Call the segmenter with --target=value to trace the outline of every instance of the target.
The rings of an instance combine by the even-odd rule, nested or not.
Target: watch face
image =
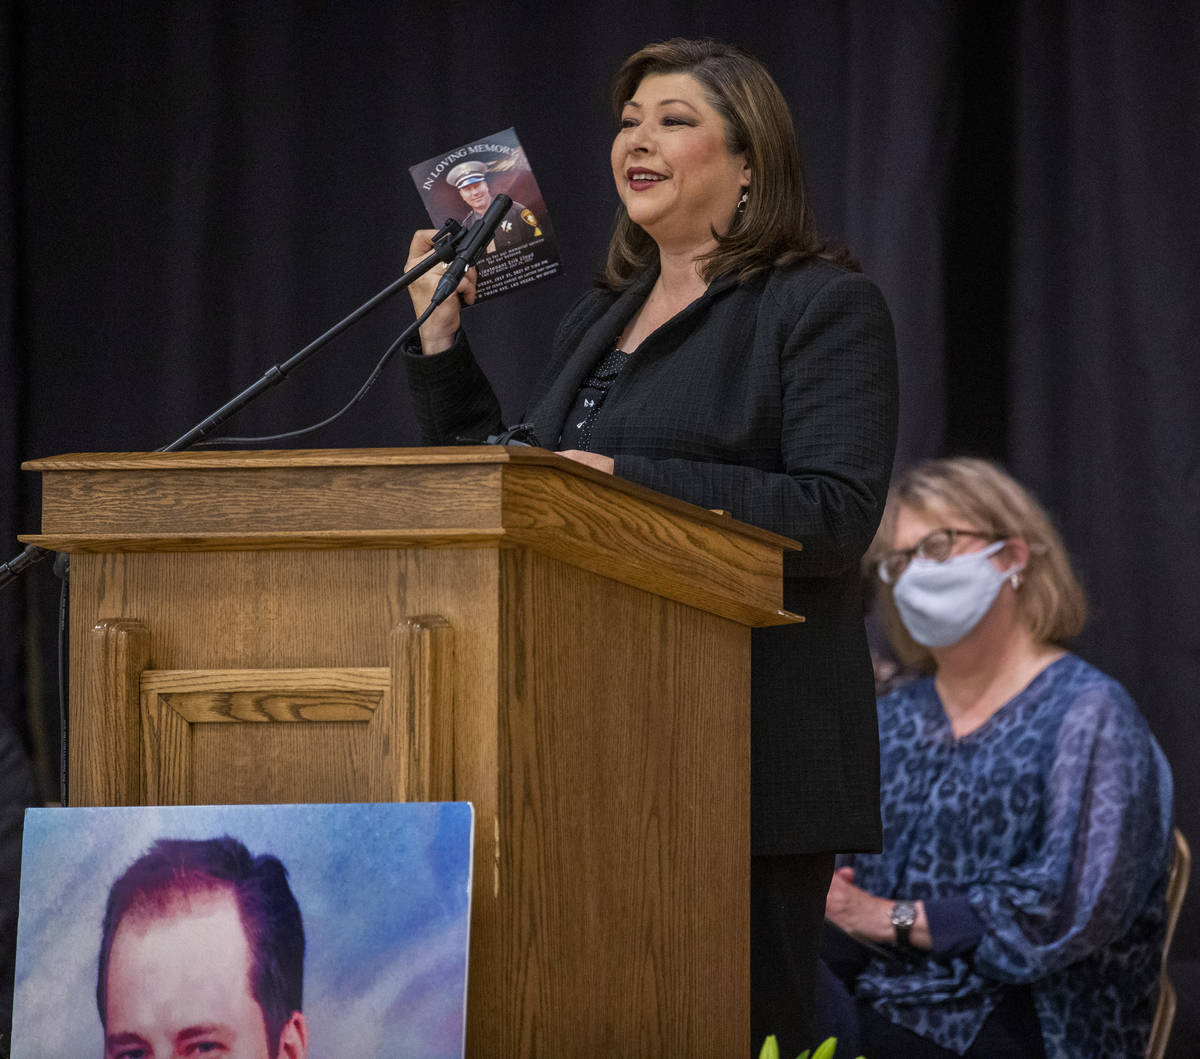
[[[916,914],[915,905],[910,902],[897,902],[890,911],[890,920],[894,927],[911,927],[915,922]]]

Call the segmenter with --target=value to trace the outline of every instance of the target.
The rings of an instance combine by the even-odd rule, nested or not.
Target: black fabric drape
[[[0,79],[0,280],[0,543],[0,562],[14,558],[21,549],[15,537],[24,527],[23,492],[16,468],[22,456],[27,407],[25,400],[25,365],[18,329],[21,256],[17,240],[16,214],[21,196],[22,168],[13,128],[20,105],[20,88],[15,77]],[[25,659],[28,587],[18,580],[0,599],[0,712],[20,731],[28,743]],[[17,53],[17,26],[12,18],[0,19],[0,66],[12,71]]]
[[[1080,569],[1094,609],[1080,652],[1128,686],[1174,766],[1177,822],[1190,839],[1200,832],[1200,781],[1193,763],[1197,750],[1195,714],[1200,687],[1200,346],[1200,243],[1194,234],[1200,214],[1195,175],[1200,164],[1200,140],[1192,133],[1200,116],[1200,16],[1189,9],[1114,3],[1101,19],[1087,3],[1044,4],[1029,0],[1022,5],[1014,176],[1014,239],[1009,349],[1009,467],[1049,502]],[[1199,959],[1200,901],[1186,904],[1174,950],[1181,960]],[[1177,1042],[1197,1010],[1195,993],[1183,996]]]
[[[899,338],[903,407],[898,465],[948,450],[995,456],[1035,489],[1060,522],[1095,604],[1081,653],[1130,687],[1176,768],[1179,824],[1200,842],[1200,787],[1192,711],[1200,681],[1200,634],[1197,630],[1200,396],[1196,171],[1200,171],[1200,14],[1183,6],[1024,0],[982,5],[930,0],[820,0],[762,11],[730,0],[654,4],[653,10],[539,3],[518,9],[463,4],[206,0],[42,3],[9,1],[2,13],[0,224],[6,272],[0,290],[0,552],[16,555],[15,532],[37,529],[37,485],[15,470],[20,459],[68,451],[154,448],[172,439],[400,273],[412,229],[426,223],[406,167],[441,150],[515,124],[539,177],[564,253],[564,277],[471,310],[468,325],[509,416],[516,417],[545,354],[550,327],[599,267],[616,200],[608,170],[607,80],[621,59],[645,41],[680,34],[730,38],[760,56],[774,73],[797,114],[819,219],[854,248],[890,300]],[[294,429],[338,408],[412,313],[398,298],[229,425],[236,434]],[[38,775],[54,777],[54,665],[24,665],[30,643],[52,657],[57,586],[45,565],[0,597],[0,706],[20,719],[30,686],[34,729],[49,736]],[[391,370],[352,416],[298,444],[333,447],[416,443],[402,374]],[[1200,962],[1200,916],[1186,909],[1175,953]],[[25,630],[26,596],[37,626]]]

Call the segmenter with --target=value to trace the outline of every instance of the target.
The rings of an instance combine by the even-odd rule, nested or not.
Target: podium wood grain
[[[477,809],[467,1038],[470,1057],[684,1054],[723,1057],[744,1052],[748,1036],[749,628],[794,619],[779,608],[781,552],[793,543],[540,454],[418,449],[416,453],[150,454],[62,457],[33,465],[46,476],[42,543],[72,548],[72,801],[76,804],[186,804],[470,799]]]

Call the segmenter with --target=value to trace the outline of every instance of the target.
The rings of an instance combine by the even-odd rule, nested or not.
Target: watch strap
[[[916,908],[914,903],[909,901],[897,901],[891,908],[889,916],[894,932],[896,945],[900,947],[909,947],[911,931],[916,919]]]

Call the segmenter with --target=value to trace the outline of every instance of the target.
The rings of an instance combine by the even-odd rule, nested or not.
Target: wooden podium
[[[469,448],[76,455],[26,463],[43,475],[43,535],[24,539],[71,556],[70,803],[84,805],[470,800],[477,812],[467,1048],[471,1057],[745,1055],[749,1037],[749,628],[798,620],[780,609],[782,554],[798,544],[534,449]]]

